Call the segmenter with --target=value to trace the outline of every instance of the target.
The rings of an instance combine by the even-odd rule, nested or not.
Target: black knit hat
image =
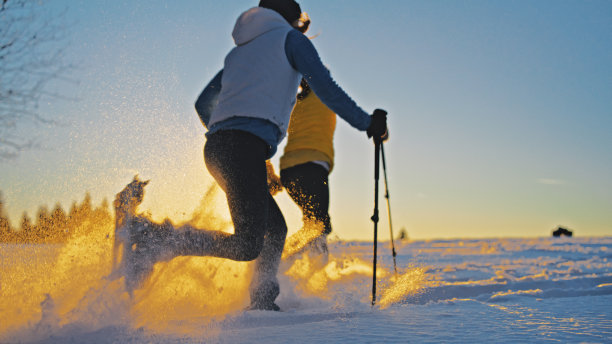
[[[299,5],[296,1],[292,0],[260,0],[259,7],[271,9],[277,12],[283,16],[287,22],[291,25],[300,18],[301,14],[301,9]]]

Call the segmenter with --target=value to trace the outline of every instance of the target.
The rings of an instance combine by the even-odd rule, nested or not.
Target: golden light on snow
[[[221,259],[204,257],[179,257],[167,263],[157,264],[152,276],[143,287],[135,292],[132,314],[136,327],[145,327],[155,332],[181,331],[181,320],[199,318],[214,319],[223,318],[226,314],[243,309],[248,305],[248,286],[251,274],[250,270],[250,264]]]
[[[398,276],[394,276],[391,280],[391,285],[383,290],[378,306],[382,309],[386,308],[395,303],[400,302],[408,296],[414,295],[422,291],[427,285],[427,281],[425,269],[421,268],[412,268]]]

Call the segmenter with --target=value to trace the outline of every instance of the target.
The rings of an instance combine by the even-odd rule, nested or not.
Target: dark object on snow
[[[552,233],[553,237],[559,237],[563,236],[572,237],[573,233],[573,232],[567,229],[562,227],[559,227]]]
[[[398,240],[402,241],[410,239],[408,237],[408,236],[407,232],[405,228],[402,228],[400,231],[398,238]]]

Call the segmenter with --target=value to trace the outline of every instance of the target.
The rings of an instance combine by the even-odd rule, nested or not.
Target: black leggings
[[[303,215],[303,220],[305,223],[315,221],[323,224],[324,228],[324,234],[331,234],[331,223],[328,211],[329,207],[329,196],[328,171],[322,166],[313,162],[309,162],[281,170],[280,174],[281,182],[294,202],[301,208]]]
[[[225,192],[234,227],[234,234],[215,232],[210,250],[207,255],[241,261],[248,261],[256,259],[254,280],[251,284],[252,300],[260,285],[273,283],[278,288],[276,276],[287,232],[287,227],[283,216],[278,206],[268,190],[267,181],[266,160],[269,146],[260,138],[247,132],[236,130],[224,130],[209,135],[204,148],[204,156],[207,169]]]

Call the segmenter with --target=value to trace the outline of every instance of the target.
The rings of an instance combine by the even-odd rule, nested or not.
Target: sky
[[[571,228],[578,236],[612,236],[612,1],[484,1],[410,1],[302,0],[301,7],[313,20],[308,34],[338,84],[368,113],[379,107],[388,111],[390,139],[384,146],[394,235],[404,228],[412,239],[548,236],[559,225]],[[61,120],[58,126],[25,126],[18,129],[44,143],[40,149],[24,152],[16,159],[0,163],[0,190],[14,225],[26,210],[32,218],[39,206],[60,203],[66,208],[90,191],[93,201],[110,200],[137,174],[151,181],[141,209],[158,218],[184,219],[195,209],[213,180],[204,167],[202,152],[205,131],[192,106],[205,84],[222,68],[224,56],[232,47],[231,31],[238,14],[258,3],[253,0],[211,1],[203,0],[161,1],[100,1],[56,0],[47,4],[44,13],[64,13],[69,44],[63,54],[74,65],[69,82],[59,82],[51,86],[68,97],[41,102],[40,113]],[[336,162],[330,177],[331,216],[334,233],[341,239],[371,240],[373,231],[374,187],[374,146],[365,135],[339,119],[335,136]],[[276,197],[292,234],[301,227],[300,211],[284,192]],[[380,194],[379,238],[387,241],[389,234],[386,199]],[[223,217],[228,215],[222,194],[212,205]],[[272,161],[277,167],[284,141]],[[381,173],[380,189],[386,188]]]

